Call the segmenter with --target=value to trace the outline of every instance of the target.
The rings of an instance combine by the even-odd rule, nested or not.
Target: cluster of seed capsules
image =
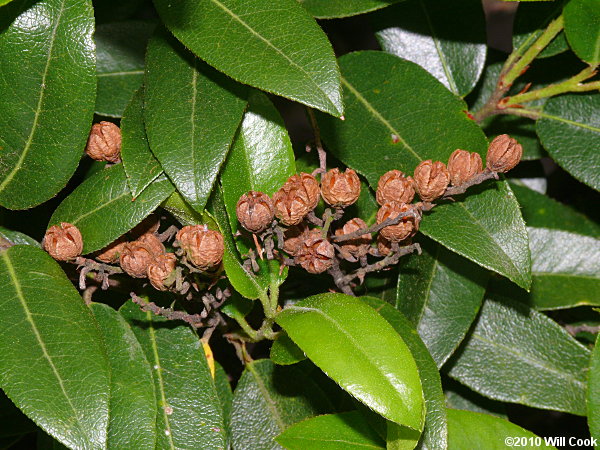
[[[417,166],[412,177],[393,169],[380,177],[375,197],[380,207],[377,214],[377,225],[385,225],[379,231],[376,242],[372,242],[371,230],[361,218],[353,218],[334,230],[320,227],[310,228],[310,223],[322,225],[328,221],[326,215],[322,220],[315,217],[313,212],[322,196],[325,203],[336,211],[329,216],[335,220],[343,217],[343,209],[358,201],[361,188],[359,177],[353,169],[347,169],[343,172],[335,167],[322,175],[320,184],[313,175],[306,173],[294,175],[271,197],[263,192],[251,191],[241,196],[236,207],[237,218],[243,228],[257,236],[268,234],[270,230],[282,225],[283,244],[278,241],[278,247],[293,258],[287,260],[288,264],[298,265],[310,273],[321,273],[331,269],[337,256],[349,262],[360,262],[363,267],[367,264],[366,256],[385,257],[406,243],[418,230],[423,210],[431,208],[431,202],[446,196],[453,188],[467,187],[511,169],[518,164],[522,155],[522,146],[507,135],[500,135],[492,141],[488,149],[485,170],[480,154],[458,149],[451,154],[447,165],[442,162],[429,160],[423,161]],[[419,195],[421,202],[413,203],[415,193]]]
[[[134,278],[148,278],[153,287],[162,291],[173,289],[180,291],[187,287],[183,285],[175,286],[177,280],[184,281],[178,274],[178,263],[188,268],[189,271],[210,274],[219,268],[223,257],[224,249],[223,236],[217,231],[208,229],[205,225],[185,226],[177,232],[174,246],[179,248],[174,252],[168,252],[158,232],[159,221],[152,219],[144,222],[132,231],[131,235],[139,235],[136,239],[129,241],[122,237],[94,255],[97,261],[107,264],[119,264],[123,271]],[[45,250],[56,260],[65,261],[74,261],[83,251],[83,242],[81,233],[74,225],[64,222],[48,229],[42,243]]]

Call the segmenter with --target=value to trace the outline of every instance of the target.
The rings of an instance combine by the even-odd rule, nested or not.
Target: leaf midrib
[[[442,68],[450,86],[450,90],[456,95],[460,95],[453,75],[449,68],[448,62],[441,48],[441,44],[439,39],[432,24],[431,19],[424,2],[421,0],[420,3],[430,31],[431,37],[433,41],[441,63],[442,64]]]
[[[578,122],[568,119],[553,115],[547,113],[542,111],[537,113],[542,117],[547,119],[565,123],[569,125],[589,130],[600,134],[600,129],[593,126]]]
[[[150,340],[155,364],[157,367],[155,368],[161,399],[162,405],[159,405],[162,411],[168,433],[167,435],[171,449],[175,449],[169,417],[166,413],[165,407],[169,406],[166,398],[164,382],[162,375],[162,368],[156,340],[156,334],[155,334],[153,318],[151,312],[146,312],[146,317],[149,323],[149,328]]]
[[[342,76],[341,79],[343,84],[351,91],[370,113],[392,132],[403,144],[419,161],[423,160],[401,135],[381,113],[368,102],[353,85],[349,83],[347,79]],[[472,222],[478,224],[481,229],[490,239],[494,243],[496,248],[500,250],[500,252],[506,256],[506,259],[514,270],[512,276],[516,275],[523,280],[520,271],[513,262],[512,259],[497,242],[488,230],[466,207],[463,202],[456,202],[455,205],[457,205],[465,211],[472,220]],[[497,270],[488,264],[484,264],[479,261],[475,262],[491,270]],[[454,249],[450,249],[470,259],[472,258]]]
[[[330,100],[329,96],[319,84],[317,84],[309,73],[301,66],[295,62],[281,50],[277,47],[269,40],[263,36],[248,24],[240,17],[218,0],[209,0],[216,5],[238,22],[255,36],[261,40],[283,57],[289,64],[297,69],[304,74],[312,85],[313,85],[322,93],[329,104],[336,112],[338,109],[334,103]]]
[[[67,392],[62,378],[60,374],[48,352],[35,323],[32,315],[27,305],[27,302],[23,294],[22,288],[7,251],[5,251],[0,253],[4,261],[17,296],[25,313],[26,319],[30,324],[36,339],[42,351],[43,356],[47,361],[54,375],[57,380],[61,390],[74,414],[80,432],[84,437],[88,434],[84,432],[85,428],[81,422],[81,418],[77,410],[73,404],[70,397]]]
[[[52,58],[52,52],[54,48],[57,30],[61,20],[64,10],[65,0],[62,0],[57,19],[50,36],[50,44],[46,59],[46,63],[42,75],[40,86],[41,87],[39,96],[30,133],[25,143],[25,146],[19,158],[14,167],[0,184],[0,191],[1,193],[12,180],[21,167],[32,145],[34,135],[37,129],[40,114],[42,110],[42,105],[47,87],[46,86],[46,80]]]
[[[247,370],[251,373],[257,385],[267,404],[268,409],[270,410],[275,421],[280,431],[285,431],[286,425],[280,415],[275,405],[276,403],[272,398],[269,393],[260,376],[257,372],[252,363],[247,365]]]

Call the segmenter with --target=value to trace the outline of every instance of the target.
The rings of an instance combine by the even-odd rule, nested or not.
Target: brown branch
[[[337,236],[331,236],[331,240],[336,243],[345,242],[360,238],[365,234],[375,233],[388,226],[395,225],[401,222],[404,218],[409,217],[417,218],[415,217],[420,214],[422,209],[419,204],[415,204],[415,210],[404,213],[401,213],[397,216],[393,218],[388,218],[379,224],[375,224],[367,228],[355,231],[355,232]]]
[[[311,108],[307,108],[307,110],[311,125],[313,129],[314,136],[315,146],[317,150],[319,159],[319,169],[317,169],[311,174],[315,175],[319,173],[325,173],[327,169],[326,168],[326,153],[324,149],[322,144],[320,131],[314,112]],[[310,146],[307,146],[307,151],[310,151]]]
[[[202,314],[191,314],[181,311],[177,311],[170,308],[164,308],[157,305],[153,302],[147,301],[139,297],[133,292],[130,293],[132,301],[138,305],[142,311],[151,312],[156,315],[164,317],[170,320],[181,320],[189,324],[195,328],[201,328],[207,326],[203,321],[208,314],[205,309]]]

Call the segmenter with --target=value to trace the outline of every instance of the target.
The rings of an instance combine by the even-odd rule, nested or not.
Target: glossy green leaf
[[[599,346],[600,338],[597,338],[591,357],[589,371],[589,377],[587,395],[587,413],[589,430],[592,438],[600,439],[600,344]]]
[[[305,10],[294,0],[255,0],[250,3],[245,0],[211,0],[199,2],[192,0],[155,0],[155,4],[160,15],[169,30],[188,48],[204,61],[238,81],[294,100],[338,117],[343,114],[339,73],[332,48],[325,34]]]
[[[464,0],[460,2],[448,2],[444,0],[408,0],[378,13],[372,16],[377,39],[384,51],[418,64],[430,73],[454,94],[464,96],[474,88],[483,70],[486,58],[486,44],[485,21],[482,5],[479,0]]]
[[[427,347],[438,367],[442,366],[458,346],[474,321],[484,296],[488,273],[480,267],[449,251],[431,240],[422,241],[423,255],[411,255],[401,267],[398,281],[396,306],[411,322]]]
[[[421,160],[430,159],[445,161],[456,148],[485,153],[487,144],[481,129],[465,115],[466,104],[451,93],[428,73],[415,64],[382,52],[355,52],[340,58],[346,108],[345,121],[341,122],[321,116],[321,131],[330,151],[346,164],[364,175],[372,187],[376,188],[379,177],[390,169],[398,169],[410,174]],[[420,231],[444,246],[482,266],[506,276],[526,289],[530,284],[529,257],[526,230],[516,201],[506,182],[490,182],[469,190],[466,196],[458,196],[456,200],[437,207],[423,218]]]
[[[385,320],[369,307],[356,298],[341,294],[320,294],[287,307],[277,316],[276,321],[313,362],[350,394],[389,420],[422,431],[424,410],[423,393],[415,360],[405,342]]]
[[[574,177],[595,189],[600,191],[600,173],[597,169],[600,165],[600,154],[597,150],[600,139],[600,92],[592,95],[566,95],[552,98],[545,104],[540,118],[537,122],[536,130],[543,145],[553,159]]]
[[[494,291],[501,294],[521,301],[537,309],[545,310],[567,308],[584,305],[600,305],[600,243],[599,239],[568,232],[543,228],[528,228],[532,261],[532,272],[533,280],[531,292],[528,293],[511,285],[507,281],[501,280],[493,285]]]
[[[550,449],[554,447],[545,444],[544,439],[506,420],[490,415],[475,412],[449,409],[448,414],[449,438],[449,447],[453,450],[471,450],[475,448],[483,448],[491,450],[504,450],[508,447],[516,446],[518,443],[519,448],[532,449]]]
[[[287,449],[292,450],[305,450],[311,448],[326,450],[362,449],[366,448],[377,449],[386,449],[385,444],[360,413],[355,411],[341,413],[322,415],[300,422],[288,428],[276,438],[277,442]]]
[[[162,167],[158,161],[151,152],[146,134],[144,122],[144,91],[140,88],[134,95],[124,112],[121,122],[122,142],[121,156],[128,183],[132,196],[135,198],[155,179],[163,172]]]
[[[68,222],[78,227],[83,237],[84,245],[83,254],[88,253],[101,249],[134,227],[152,212],[173,192],[174,188],[167,178],[162,176],[157,179],[140,195],[134,201],[129,190],[125,173],[121,164],[97,172],[76,188],[59,206],[55,211],[50,220],[50,225],[56,224],[60,222]]]
[[[522,47],[524,49],[529,48],[542,33],[549,23],[558,16],[561,12],[565,2],[561,0],[546,3],[524,4],[520,4],[517,10],[514,21],[512,40],[513,48],[517,49]],[[540,54],[537,58],[543,58],[553,56],[568,50],[568,45],[564,33],[561,32],[558,36],[553,39],[550,43]]]
[[[96,322],[79,295],[58,264],[40,249],[27,245],[19,245],[0,252],[0,285],[2,289],[2,305],[0,316],[0,326],[3,331],[0,335],[0,386],[12,401],[45,431],[72,448],[102,449],[106,447],[109,409],[109,393],[110,373],[106,353]]]
[[[257,299],[266,296],[267,288],[263,283],[264,279],[260,280],[255,274],[250,272],[243,264],[231,230],[228,216],[223,199],[223,195],[220,188],[215,189],[208,205],[208,209],[213,216],[224,238],[224,245],[225,249],[223,259],[223,265],[228,278],[235,290],[245,297],[251,299]]]
[[[96,45],[97,65],[97,93],[95,110],[96,114],[113,117],[121,117],[133,94],[142,85],[144,76],[144,59],[147,43],[155,27],[152,23],[140,21],[124,21],[102,24],[98,25],[94,35]]]
[[[569,335],[563,328],[546,316],[516,302],[487,299],[482,306],[477,323],[449,364],[449,375],[478,393],[493,399],[546,409],[569,412],[573,414],[585,415],[585,403],[586,375],[590,352]]]
[[[92,38],[94,19],[90,0],[44,0],[38,1],[17,2],[3,8],[0,30],[9,25],[0,35],[0,204],[11,209],[26,209],[39,204],[56,195],[66,184],[75,171],[84,149],[92,122],[95,97],[95,56]],[[10,25],[5,21],[15,16],[18,10],[18,15]]]
[[[0,226],[0,247],[5,247],[13,245],[32,245],[40,248],[40,243],[28,236],[20,232],[14,231]]]
[[[324,19],[339,18],[353,16],[384,8],[392,4],[403,0],[297,0],[313,16],[320,19]]]
[[[120,312],[131,326],[152,368],[158,412],[156,426],[157,448],[165,449],[186,448],[224,448],[226,440],[221,406],[199,337],[188,327],[140,310],[133,302],[129,301],[121,307]]]
[[[154,448],[156,437],[156,429],[155,425],[157,410],[151,369],[142,349],[130,327],[120,314],[108,305],[93,302],[90,307],[100,327],[106,346],[111,374],[108,435],[107,444],[108,448]]]
[[[290,426],[302,420],[331,411],[331,405],[317,384],[296,366],[284,367],[274,365],[270,360],[257,360],[247,364],[234,392],[231,419],[231,427],[233,448],[263,449],[281,449],[273,439]]]
[[[270,352],[270,358],[275,364],[282,365],[291,365],[306,359],[306,355],[304,353],[289,337],[286,333],[282,333],[273,343]]]
[[[521,211],[524,219],[528,227],[556,229],[593,237],[600,238],[600,226],[582,214],[568,206],[557,201],[547,196],[534,191],[524,186],[511,182],[511,187],[521,207]]]
[[[11,2],[13,0],[0,0],[0,6],[3,6]]]
[[[246,105],[244,88],[216,71],[195,57],[164,30],[159,30],[149,43],[146,58],[145,118],[147,133],[151,149],[178,190],[194,209],[202,211],[207,201],[218,173],[227,155]]]
[[[397,310],[385,301],[370,297],[361,297],[361,300],[376,310],[400,335],[410,350],[417,366],[421,380],[425,402],[426,415],[424,428],[420,438],[419,449],[447,449],[447,430],[444,393],[442,389],[440,376],[436,364],[423,341],[419,337],[412,324]],[[410,440],[410,435],[404,430],[399,437]],[[390,422],[388,422],[388,440],[390,433]]]
[[[570,0],[564,9],[564,21],[565,33],[570,46],[579,57],[590,64],[596,64],[600,63],[600,28],[598,25],[600,22],[600,2],[597,0]]]

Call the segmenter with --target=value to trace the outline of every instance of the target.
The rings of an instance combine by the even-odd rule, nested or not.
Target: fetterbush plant
[[[82,0],[0,0],[0,267],[0,383],[5,419],[0,438],[16,448],[250,448],[496,448],[515,438],[522,446],[539,447],[536,434],[600,438],[600,356],[594,344],[600,321],[593,307],[600,305],[600,227],[590,206],[600,188],[600,79],[600,4],[595,0],[520,4],[515,20],[512,53],[500,56],[486,46],[482,5],[477,1],[170,0],[109,2]],[[333,19],[360,15],[370,24],[381,49],[334,55],[333,46],[341,40]],[[587,417],[588,428],[522,429],[526,413],[552,420],[545,410]],[[558,202],[545,192],[577,190],[587,202],[567,198],[576,208]],[[297,110],[303,110],[313,138],[289,138],[288,129],[300,137]],[[511,404],[537,408],[520,414]]]

